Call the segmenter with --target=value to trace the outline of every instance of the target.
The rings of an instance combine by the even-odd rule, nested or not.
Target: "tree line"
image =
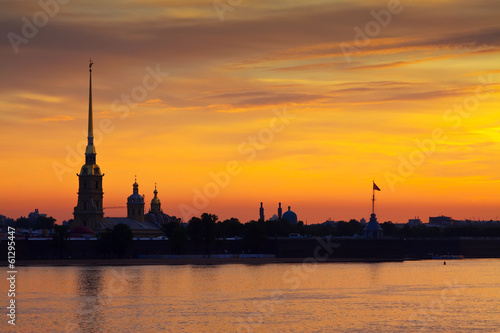
[[[10,221],[5,225],[12,227],[26,229],[37,230],[46,229],[50,230],[55,226],[56,219],[51,216],[37,216],[36,220],[32,221],[26,217],[20,217],[15,220],[9,219]]]

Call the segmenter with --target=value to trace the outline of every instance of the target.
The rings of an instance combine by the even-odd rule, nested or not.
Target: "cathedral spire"
[[[92,101],[92,67],[93,63],[91,58],[89,61],[89,106],[88,127],[88,144],[89,146],[93,145],[93,122]]]
[[[93,121],[92,98],[92,67],[93,63],[91,58],[89,64],[89,103],[88,126],[88,142],[85,153],[86,159],[86,165],[92,165],[96,164],[96,151],[93,140],[94,140],[93,133]]]
[[[89,101],[88,124],[88,143],[85,152],[85,163],[81,169],[80,174],[76,174],[79,178],[78,202],[74,209],[74,226],[81,225],[95,230],[101,228],[104,214],[103,209],[103,200],[102,177],[104,176],[96,162],[96,151],[93,140],[93,122],[92,99],[92,67],[93,63],[90,58],[89,65]]]

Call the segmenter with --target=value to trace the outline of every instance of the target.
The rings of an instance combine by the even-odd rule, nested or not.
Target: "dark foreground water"
[[[33,332],[420,332],[500,332],[500,259],[482,259],[478,260],[449,260],[445,266],[441,260],[395,263],[271,264],[258,266],[240,265],[204,266],[65,267],[43,267],[19,268],[17,278],[17,317],[15,330],[8,325],[6,313],[8,284],[5,278],[1,282],[3,313],[0,331]]]

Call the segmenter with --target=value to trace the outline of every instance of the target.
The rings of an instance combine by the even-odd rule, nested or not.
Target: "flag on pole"
[[[373,184],[373,190],[381,191],[378,186],[374,183]]]

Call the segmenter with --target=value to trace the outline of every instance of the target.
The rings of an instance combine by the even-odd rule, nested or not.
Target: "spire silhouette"
[[[88,142],[85,153],[86,159],[86,165],[92,165],[96,164],[96,150],[93,141],[94,137],[93,136],[93,121],[92,98],[92,70],[91,68],[93,64],[92,59],[90,59],[89,64],[89,103],[88,126]]]
[[[104,176],[96,162],[96,151],[93,140],[93,121],[92,98],[92,67],[93,63],[90,58],[89,65],[89,90],[88,123],[88,136],[87,134],[88,143],[85,152],[85,163],[77,175],[79,179],[78,202],[74,209],[74,221],[72,225],[88,227],[93,230],[101,228],[104,215],[103,208],[103,201],[102,178]]]
[[[93,145],[93,120],[92,99],[92,68],[93,62],[91,58],[89,61],[89,106],[88,127],[88,145]]]

